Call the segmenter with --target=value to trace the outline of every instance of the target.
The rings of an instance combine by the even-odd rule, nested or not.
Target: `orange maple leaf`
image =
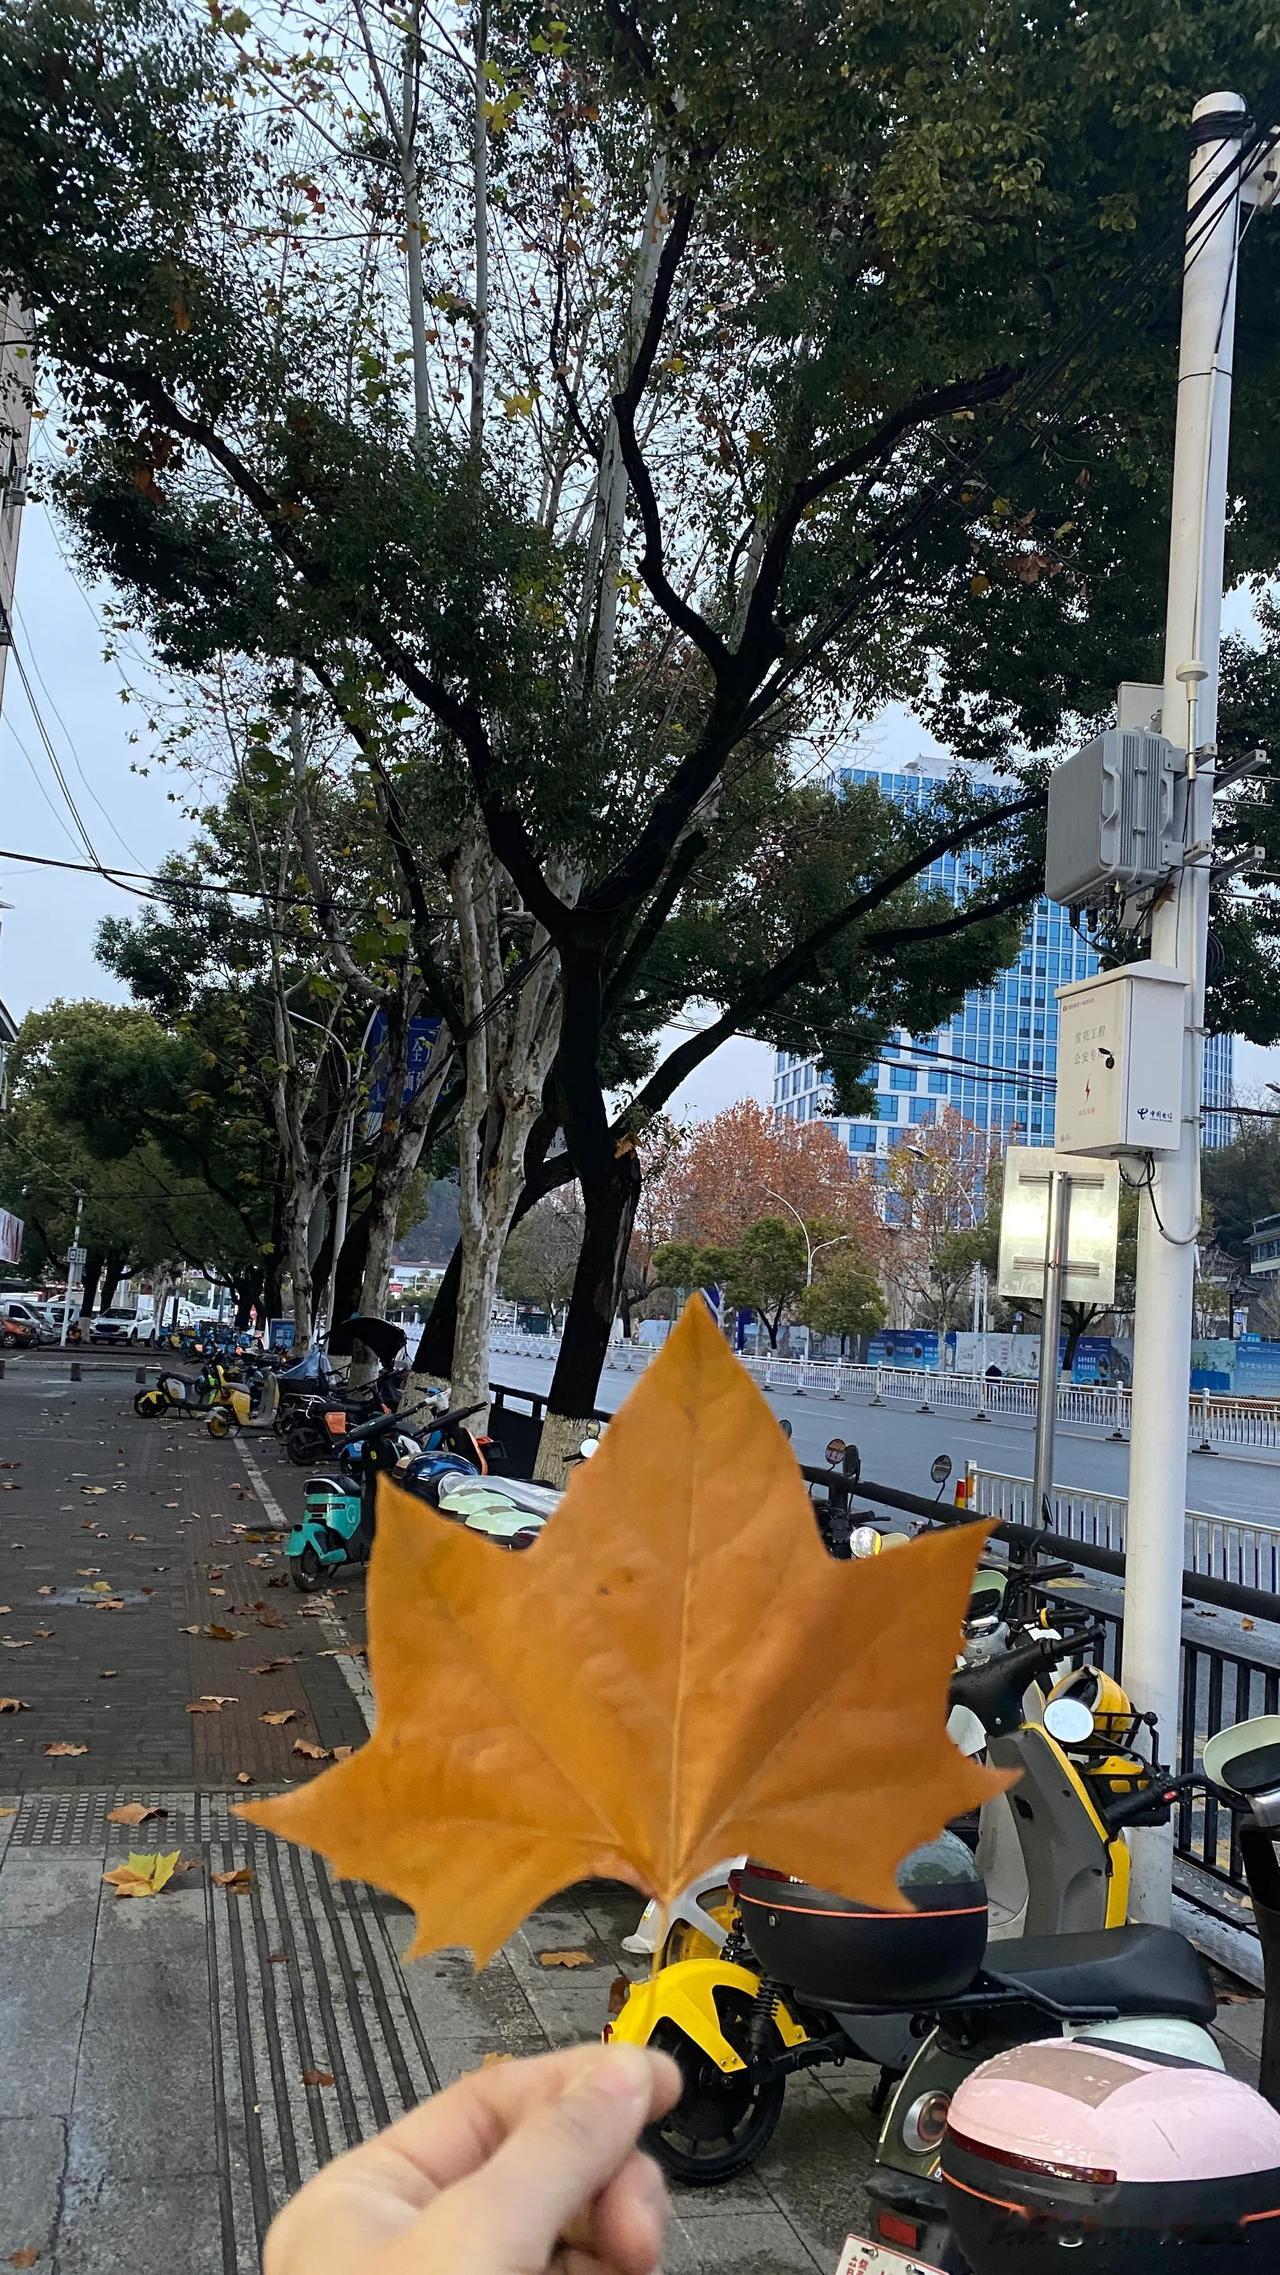
[[[465,1943],[482,1965],[539,1903],[578,1879],[614,1876],[668,1902],[700,1871],[739,1851],[873,1905],[902,1908],[894,1873],[907,1853],[1009,1781],[966,1760],[945,1736],[948,1685],[984,1528],[969,1525],[920,1539],[876,1560],[836,1563],[823,1549],[797,1462],[766,1403],[696,1297],[532,1548],[505,1556],[395,1488],[381,1490],[367,1606],[377,1728],[359,1753],[291,1792],[238,1810],[253,1823],[319,1850],[342,1876],[373,1880],[417,1911],[415,1953]]]

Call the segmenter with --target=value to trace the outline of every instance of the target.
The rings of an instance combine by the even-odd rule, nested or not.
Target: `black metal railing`
[[[1258,1715],[1280,1713],[1280,1667],[1250,1650],[1185,1635],[1181,1639],[1180,1706],[1170,1765],[1183,1775],[1194,1770],[1207,1741],[1220,1730]],[[1234,1816],[1207,1793],[1184,1796],[1175,1815],[1175,1854],[1220,1884],[1247,1893]],[[1280,1598],[1270,1592],[1184,1571],[1182,1595],[1191,1612],[1227,1610],[1270,1628],[1272,1649],[1280,1650]],[[831,1472],[806,1467],[803,1473],[815,1498],[825,1489],[841,1506],[849,1495],[935,1523],[973,1522],[962,1510],[862,1478],[854,1486]],[[1124,1578],[1124,1555],[1041,1529],[1004,1522],[990,1529],[1011,1548],[1034,1548],[1110,1579]],[[1049,1582],[1038,1592],[1077,1618],[1083,1608],[1106,1632],[1094,1655],[1118,1679],[1123,1661],[1124,1623],[1122,1611],[1082,1600]],[[1170,1738],[1164,1733],[1161,1748],[1168,1760]]]

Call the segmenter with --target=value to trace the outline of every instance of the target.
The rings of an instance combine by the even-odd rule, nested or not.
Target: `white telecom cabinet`
[[[1139,962],[1058,989],[1059,1021],[1054,1146],[1071,1154],[1106,1156],[1175,1152],[1180,1144],[1183,1088],[1183,1037],[1186,1009],[1186,981],[1176,970],[1151,962]]]

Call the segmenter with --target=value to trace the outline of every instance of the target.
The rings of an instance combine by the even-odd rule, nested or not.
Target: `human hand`
[[[635,2147],[641,2129],[673,2105],[681,2088],[674,2062],[625,2043],[608,2047],[589,2045],[474,2072],[317,2173],[279,2214],[266,2239],[263,2275],[657,2275],[668,2207],[665,2187],[656,2166]]]

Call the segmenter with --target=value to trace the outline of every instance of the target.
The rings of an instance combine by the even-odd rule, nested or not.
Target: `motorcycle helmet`
[[[1252,2088],[1218,2070],[1087,2036],[1021,2045],[996,2056],[966,2077],[952,2096],[940,2158],[949,2222],[966,2261],[986,2275],[1051,2275],[1070,2264],[1112,2275],[1147,2275],[1165,2252],[1179,2275],[1245,2275],[1274,2266],[1280,2206],[1280,2116]]]
[[[1133,1734],[1135,1718],[1129,1699],[1118,1681],[1104,1670],[1088,1664],[1065,1675],[1051,1690],[1048,1703],[1061,1699],[1072,1699],[1084,1705],[1092,1713],[1097,1736],[1121,1745]]]
[[[418,1455],[396,1467],[395,1476],[396,1481],[437,1507],[440,1484],[447,1478],[475,1476],[475,1466],[459,1455],[437,1451]]]

